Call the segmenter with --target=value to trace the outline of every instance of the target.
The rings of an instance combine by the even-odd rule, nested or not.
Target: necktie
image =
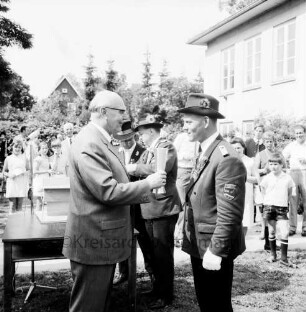
[[[70,138],[70,145],[72,145],[72,138]]]

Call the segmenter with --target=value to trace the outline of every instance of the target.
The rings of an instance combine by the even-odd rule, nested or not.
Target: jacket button
[[[196,195],[196,192],[194,192],[194,195]]]

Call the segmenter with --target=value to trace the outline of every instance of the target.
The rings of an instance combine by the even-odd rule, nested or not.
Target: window
[[[234,130],[234,123],[232,122],[220,122],[219,125],[219,131],[222,136],[227,136],[230,132]]]
[[[67,94],[68,90],[66,88],[62,88],[62,92],[63,94]]]
[[[261,36],[257,36],[245,41],[245,76],[244,81],[246,89],[247,88],[257,87],[260,85],[261,79]]]
[[[69,111],[71,111],[75,112],[76,110],[76,103],[67,103],[67,107]]]
[[[244,138],[247,139],[252,137],[253,135],[254,124],[254,120],[245,120],[243,121],[242,122],[242,133]]]
[[[274,42],[273,77],[273,81],[277,82],[294,78],[295,72],[295,64],[296,46],[295,48],[296,40],[296,30],[295,19],[274,27]]]
[[[221,75],[222,79],[222,83],[221,90],[222,88],[222,93],[228,93],[232,91],[233,91],[235,84],[234,77],[235,71],[234,73],[235,57],[235,51],[234,46],[231,47],[226,49],[222,51],[222,63],[221,61],[222,67],[222,73]]]

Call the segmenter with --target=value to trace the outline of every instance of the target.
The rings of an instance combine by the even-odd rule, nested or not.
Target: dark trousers
[[[87,265],[72,261],[70,261],[73,281],[73,285],[71,294],[69,312],[76,312],[88,311],[93,312],[107,312],[109,307],[112,284],[115,267],[115,264],[109,265]]]
[[[153,273],[155,280],[153,287],[156,296],[171,301],[173,297],[174,269],[174,231],[178,216],[177,213],[176,215],[168,216],[150,220],[145,220],[146,231],[150,238],[150,251],[152,262]]]
[[[141,216],[140,205],[133,205],[131,208],[133,209],[132,214],[132,221],[135,229],[139,232],[137,236],[137,240],[143,255],[145,268],[146,270],[149,274],[153,274],[152,263],[152,258],[150,246],[150,238],[146,230],[145,221]],[[119,263],[119,270],[120,274],[127,275],[128,275],[128,259]]]
[[[196,258],[191,256],[191,262],[193,271],[195,288],[197,298],[200,308],[201,312],[214,312],[218,311],[227,312],[232,312],[231,294],[233,274],[233,260],[223,258],[221,264],[221,269],[217,271],[207,270],[203,268],[202,263],[202,259]]]

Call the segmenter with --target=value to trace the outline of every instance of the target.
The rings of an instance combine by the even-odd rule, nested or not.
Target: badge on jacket
[[[238,190],[238,186],[234,184],[225,184],[224,187],[223,192],[224,190],[224,197],[228,199],[228,200],[232,200],[237,196]]]

